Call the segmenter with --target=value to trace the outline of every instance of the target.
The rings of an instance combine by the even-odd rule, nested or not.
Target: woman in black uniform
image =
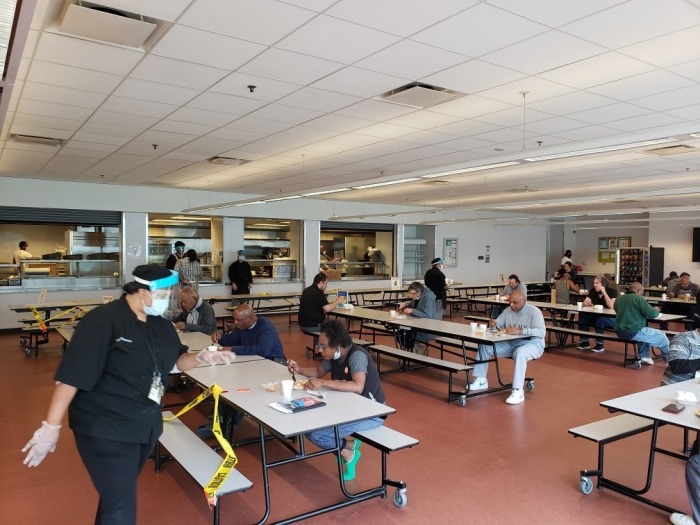
[[[229,363],[232,358],[231,352],[209,352],[205,350],[199,354],[188,354],[180,341],[172,323],[160,316],[168,309],[171,287],[178,283],[178,273],[156,265],[142,265],[134,269],[134,280],[124,285],[121,299],[93,309],[81,320],[54,377],[57,382],[46,419],[21,451],[28,452],[23,464],[34,467],[40,464],[48,453],[55,450],[64,417],[67,411],[70,427],[73,431],[78,451],[100,497],[95,524],[132,524],[136,522],[136,497],[137,477],[162,431],[162,400],[164,380],[174,367],[183,372],[203,361],[212,364]]]

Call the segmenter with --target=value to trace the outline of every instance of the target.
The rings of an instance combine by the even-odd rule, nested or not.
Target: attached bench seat
[[[428,367],[434,368],[448,372],[448,393],[447,402],[450,403],[458,399],[459,406],[465,406],[469,380],[469,371],[474,367],[463,363],[458,363],[454,362],[422,355],[412,352],[391,347],[384,345],[372,345],[367,348],[377,354],[376,366],[380,375],[397,372],[405,372],[419,368]],[[466,385],[466,389],[453,391],[453,374],[465,372]],[[389,356],[399,360],[399,366],[395,368],[381,371],[381,356]],[[411,367],[408,363],[412,363],[420,365],[419,367]]]
[[[580,474],[580,489],[585,494],[591,494],[593,487],[591,476],[598,477],[597,487],[601,489],[606,483],[603,473],[604,459],[604,449],[605,445],[628,437],[652,430],[654,425],[652,420],[630,414],[624,414],[569,429],[568,432],[575,437],[580,437],[598,443],[598,466],[596,470],[582,470]]]
[[[354,437],[381,451],[382,455],[382,486],[392,486],[397,488],[393,497],[394,503],[399,507],[404,507],[407,503],[407,489],[405,481],[396,481],[392,480],[387,477],[387,461],[386,457],[389,453],[419,445],[419,440],[383,425],[372,429],[353,433]]]
[[[440,351],[440,359],[444,359],[444,353],[451,354],[463,358],[466,364],[467,362],[467,358],[465,354],[465,350],[478,350],[478,346],[476,343],[464,342],[459,339],[442,336],[439,336],[432,340],[428,343],[428,347],[435,348]]]
[[[207,485],[224,459],[178,419],[171,421],[164,421],[163,432],[156,445],[155,454],[156,463],[155,471],[160,473],[163,461],[161,454],[161,446],[166,448],[172,458],[176,460],[194,479],[202,489]],[[213,525],[219,525],[221,497],[229,494],[248,490],[253,486],[252,482],[240,473],[237,469],[233,469],[217,493],[218,498],[213,510]],[[164,417],[172,417],[172,412],[166,411],[162,413]]]

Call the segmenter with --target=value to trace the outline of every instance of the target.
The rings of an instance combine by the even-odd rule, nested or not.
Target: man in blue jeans
[[[654,346],[660,349],[665,361],[668,361],[669,341],[665,334],[660,330],[647,327],[646,323],[647,319],[655,319],[661,315],[659,309],[651,306],[643,296],[644,288],[640,282],[634,282],[630,285],[627,293],[617,298],[614,305],[616,313],[615,330],[619,338],[637,341],[641,363],[653,366],[653,361],[650,355],[650,346]]]

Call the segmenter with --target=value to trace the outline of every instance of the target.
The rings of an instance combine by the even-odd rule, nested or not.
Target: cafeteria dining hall
[[[373,523],[566,524],[700,524],[700,383],[700,304],[700,2],[696,0],[530,0],[255,0],[0,0],[0,83],[0,355],[4,400],[0,523],[143,524]]]

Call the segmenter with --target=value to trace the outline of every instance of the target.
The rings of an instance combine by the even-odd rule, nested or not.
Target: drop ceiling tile
[[[218,127],[228,123],[236,118],[234,115],[227,113],[214,110],[208,110],[192,107],[183,107],[169,115],[169,120],[177,121],[214,127]]]
[[[244,65],[238,71],[245,74],[249,73],[258,76],[291,83],[303,85],[309,84],[343,67],[342,63],[322,59],[276,48],[268,48],[267,50]]]
[[[534,75],[606,52],[605,48],[582,39],[576,38],[560,31],[552,30],[495,52],[482,56],[484,61],[504,67]],[[528,57],[526,61],[522,59]]]
[[[635,0],[630,2],[625,2],[609,9],[576,21],[562,27],[562,31],[613,49],[643,41],[652,38],[700,24],[700,11],[682,0],[668,0],[661,2],[654,0]],[[623,26],[627,30],[620,30]]]
[[[695,85],[688,87],[656,94],[631,100],[630,103],[636,105],[656,111],[665,111],[691,105],[700,101],[700,85]]]
[[[548,27],[488,4],[481,3],[430,27],[412,36],[410,39],[476,58],[548,31]]]
[[[439,144],[440,149],[441,148],[459,150],[469,150],[481,148],[493,147],[493,142],[489,140],[478,139],[471,137],[462,138],[446,141]]]
[[[627,119],[605,122],[606,126],[617,130],[632,132],[638,132],[648,130],[659,127],[678,123],[683,120],[674,116],[661,113],[652,113],[654,114],[644,115]]]
[[[106,94],[111,93],[118,85],[123,80],[121,76],[78,68],[64,65],[33,60],[28,77],[28,81],[37,82],[43,84],[52,85]]]
[[[658,67],[666,67],[698,59],[700,55],[698,43],[700,43],[700,25],[691,28],[655,38],[620,49],[620,52]]]
[[[114,91],[114,95],[133,99],[170,104],[183,105],[198,95],[201,91],[193,89],[142,80],[132,78],[128,78]]]
[[[694,60],[689,62],[669,67],[668,70],[672,72],[700,83],[700,60]]]
[[[602,138],[619,134],[620,131],[601,126],[588,126],[586,127],[554,133],[553,136],[562,138],[573,141],[582,141]]]
[[[232,122],[225,127],[233,129],[247,130],[266,135],[274,134],[285,129],[291,128],[293,124],[271,120],[246,116]]]
[[[74,132],[81,127],[83,121],[61,118],[34,115],[21,113],[18,111],[12,124],[13,128],[18,125],[35,127],[40,128],[51,128]]]
[[[193,135],[163,131],[152,128],[138,136],[138,140],[142,141],[146,141],[150,144],[156,144],[159,146],[154,150],[162,156],[161,145],[163,143],[167,143],[181,145],[189,142],[197,137]]]
[[[157,56],[149,55],[144,58],[130,74],[131,78],[199,90],[205,90],[227,75],[227,71],[218,68]]]
[[[555,115],[565,115],[615,103],[615,100],[605,97],[584,91],[576,91],[567,94],[528,104],[528,107],[535,110],[541,111]]]
[[[120,146],[129,141],[133,135],[138,133],[138,130],[134,130],[133,134],[127,137],[123,136],[118,136],[104,133],[109,126],[93,124],[87,124],[82,127],[80,131],[73,135],[72,140],[79,141],[83,143],[93,142],[102,144]],[[97,132],[98,130],[103,132],[101,133]]]
[[[144,56],[142,52],[56,34],[47,32],[42,35],[34,58],[41,61],[58,63],[85,69],[120,75],[127,75]]]
[[[622,79],[605,84],[589,88],[591,92],[619,100],[628,100],[651,95],[658,93],[682,88],[693,84],[692,80],[661,70],[655,70],[650,72]]]
[[[617,103],[611,105],[594,108],[587,110],[573,113],[568,115],[570,118],[593,124],[600,124],[611,121],[645,115],[651,113],[651,111],[631,104],[621,103]]]
[[[521,140],[522,142],[524,136],[526,138],[533,137],[537,134],[527,131],[523,132],[522,130],[514,128],[502,128],[473,136],[476,138],[484,140],[491,141],[497,144]]]
[[[523,73],[479,60],[470,61],[428,76],[423,79],[424,82],[446,88],[470,94],[511,82],[526,77]]]
[[[305,87],[279,100],[279,104],[301,108],[326,112],[333,112],[342,108],[349,106],[362,100],[361,98],[341,93],[337,93],[323,89],[319,89],[312,87]]]
[[[700,121],[700,104],[695,104],[697,105],[688,106],[676,109],[665,111],[669,114],[683,119],[690,120]],[[700,124],[698,124],[698,130],[700,130]]]
[[[358,97],[367,98],[376,96],[404,85],[411,81],[407,78],[401,78],[363,69],[352,67],[348,67],[327,76],[313,84],[313,87],[335,92],[358,96]]]
[[[121,154],[138,155],[153,157],[158,157],[181,146],[181,143],[170,143],[162,141],[159,141],[157,148],[153,149],[153,143],[149,140],[144,140],[140,137],[137,139],[133,140],[121,147],[117,152]]]
[[[73,89],[30,82],[26,82],[22,94],[23,98],[51,103],[66,105],[70,105],[84,108],[95,109],[105,100],[106,95],[92,92]]]
[[[447,0],[435,3],[429,3],[419,0],[386,0],[382,2],[376,2],[372,0],[342,0],[326,11],[328,15],[390,33],[406,37],[424,28],[432,25],[459,12],[468,7],[477,3],[476,0]]]
[[[538,101],[572,92],[574,88],[556,82],[552,82],[535,76],[531,76],[506,84],[478,92],[478,95],[485,98],[496,100],[509,104],[521,107],[524,103],[528,107],[533,103]]]
[[[273,102],[300,89],[302,85],[290,83],[238,72],[235,72],[230,74],[208,90],[212,92],[233,95],[268,102]],[[248,87],[252,85],[256,87],[252,93]]]
[[[219,139],[211,137],[202,137],[191,142],[177,149],[178,152],[195,153],[211,156],[219,155],[240,145],[240,143],[234,141]]]
[[[253,42],[269,45],[273,44],[298,28],[315,16],[315,12],[274,0],[257,0],[253,2],[245,0],[209,0],[194,3],[177,22],[180,24]]]
[[[46,102],[29,100],[25,98],[20,100],[17,109],[17,113],[25,113],[37,115],[42,115],[50,117],[65,118],[72,118],[80,120],[85,120],[93,113],[93,109],[83,108],[73,106],[54,104]]]
[[[154,101],[148,101],[122,97],[118,96],[111,96],[101,105],[100,110],[121,113],[125,113],[140,116],[162,118],[170,114],[179,107],[175,105],[159,103]]]
[[[498,127],[494,125],[474,120],[464,120],[434,128],[433,127],[432,131],[449,135],[464,137],[472,136],[490,131],[496,130]]]
[[[434,106],[430,107],[428,111],[466,119],[499,111],[513,107],[512,105],[474,95],[460,98]]]
[[[523,110],[522,106],[521,108],[511,108],[501,111],[475,117],[475,120],[495,125],[501,127],[522,127],[524,122],[530,123],[550,118],[551,115],[537,111],[528,109]]]
[[[556,117],[552,118],[526,123],[526,129],[529,131],[535,132],[539,134],[548,134],[588,126],[588,123],[564,117]]]
[[[366,119],[359,119],[338,114],[328,114],[307,122],[305,126],[316,127],[323,129],[334,130],[340,132],[350,132],[374,124],[374,122]]]
[[[160,121],[151,128],[152,131],[159,131],[194,136],[198,136],[206,134],[214,130],[217,126],[210,126],[175,120],[169,118]]]
[[[397,125],[410,127],[423,130],[427,130],[462,120],[461,116],[449,115],[428,110],[420,110],[412,113],[387,120],[388,123]]]
[[[526,2],[519,0],[489,0],[489,3],[530,19],[537,20],[541,23],[554,27],[582,18],[624,2],[626,0],[592,0],[584,2],[564,3],[558,0],[530,0]]]
[[[389,139],[411,134],[416,132],[415,128],[410,128],[405,126],[401,126],[385,123],[379,123],[360,129],[356,131],[357,134],[368,135],[374,137]]]
[[[126,128],[133,130],[138,130],[137,134],[155,124],[160,119],[156,118],[127,114],[119,112],[115,112],[99,110],[93,114],[86,124],[105,124],[111,126]],[[126,136],[124,135],[119,135],[119,129],[113,132],[119,136]]]
[[[70,158],[75,156],[80,157],[84,157],[94,159],[102,159],[107,157],[113,151],[97,151],[93,149],[84,149],[77,147],[73,147],[69,145],[65,145],[61,150],[60,155]]]
[[[245,115],[265,105],[265,102],[230,95],[226,95],[218,93],[205,92],[195,98],[187,103],[187,107],[211,111],[217,111],[232,115]]]
[[[323,15],[319,15],[290,35],[278,42],[275,47],[320,58],[348,64],[352,63],[388,46],[399,41],[398,37],[349,22]],[[348,45],[351,41],[353,45]]]
[[[207,134],[211,137],[234,141],[244,144],[264,138],[265,135],[246,130],[233,129],[224,127]]]
[[[184,26],[177,25],[168,30],[165,34],[153,48],[151,54],[223,69],[233,71],[265,49],[262,45]]]
[[[100,168],[113,169],[122,173],[134,168],[151,160],[151,157],[133,155],[129,155],[116,153],[98,163],[95,168]]]
[[[324,112],[288,106],[273,103],[251,113],[249,116],[254,118],[271,120],[291,124],[300,124],[321,116]]]
[[[542,77],[563,84],[583,89],[603,84],[626,77],[630,77],[651,71],[655,68],[651,65],[615,52],[609,52],[544,72],[539,75]]]
[[[387,102],[374,100],[367,100],[340,110],[336,112],[341,115],[379,122],[417,111],[415,108]]]
[[[94,142],[89,142],[79,139],[75,136],[65,144],[61,150],[63,152],[68,148],[83,151],[89,151],[105,155],[113,152],[120,148],[120,144],[109,144]]]
[[[425,76],[452,67],[470,59],[463,55],[411,40],[404,40],[377,52],[357,62],[354,66],[396,77],[414,80],[421,79]]]

